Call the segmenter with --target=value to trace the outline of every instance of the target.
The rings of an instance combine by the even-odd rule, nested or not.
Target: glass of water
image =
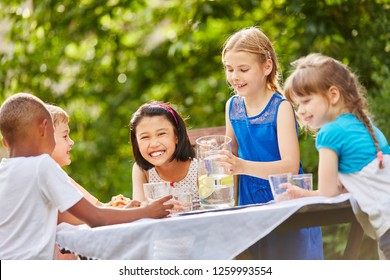
[[[193,208],[192,198],[193,200],[192,193],[183,191],[178,190],[174,190],[172,194],[173,196],[173,200],[177,201],[180,204],[174,206],[173,212],[184,212],[191,211]]]

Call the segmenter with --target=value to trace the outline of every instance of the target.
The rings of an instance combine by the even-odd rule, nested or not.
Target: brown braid
[[[365,89],[359,82],[356,76],[352,73],[350,73],[350,77],[351,81],[346,89],[349,94],[351,98],[345,97],[345,93],[344,96],[343,94],[345,103],[351,113],[355,115],[365,126],[370,134],[372,138],[378,154],[381,152],[377,138],[376,138],[372,124],[370,120],[370,115],[368,111],[368,103],[365,97]],[[384,168],[382,160],[379,160],[379,168],[382,169]]]
[[[377,151],[379,153],[381,152],[378,141],[375,135],[372,125],[368,116],[359,106],[356,106],[356,108],[355,112],[351,112],[356,115],[360,121],[362,121],[365,126],[369,132],[372,138]],[[382,160],[380,160],[379,163],[379,168],[381,169],[385,168],[384,167]]]

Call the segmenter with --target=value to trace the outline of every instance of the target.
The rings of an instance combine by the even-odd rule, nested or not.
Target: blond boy
[[[56,145],[51,156],[61,167],[70,165],[71,161],[70,152],[75,142],[70,138],[69,117],[66,111],[59,107],[58,106],[46,104],[46,107],[51,114],[54,127],[54,134],[56,142]],[[112,199],[109,203],[105,204],[101,202],[84,188],[70,177],[68,178],[74,186],[81,191],[86,199],[93,204],[99,206],[108,206],[123,207],[127,208],[140,206],[140,201],[132,200],[120,194],[112,198]],[[58,222],[66,222],[72,224],[81,224],[82,222],[71,215],[67,212],[59,213]]]

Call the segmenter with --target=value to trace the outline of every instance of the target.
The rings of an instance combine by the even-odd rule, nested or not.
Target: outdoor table
[[[357,259],[363,232],[353,214],[349,200],[350,194],[343,194],[333,198],[317,197],[309,197],[279,202],[272,202],[264,204],[237,207],[219,210],[196,211],[180,214],[175,214],[170,217],[162,219],[143,219],[129,223],[91,228],[86,225],[75,226],[64,223],[58,225],[56,240],[60,247],[64,249],[89,259],[118,260],[124,259],[151,260],[155,259],[186,260],[194,259],[203,260],[233,259],[250,246],[274,230],[288,230],[307,227],[346,223],[352,223],[349,240],[345,254],[345,258]]]

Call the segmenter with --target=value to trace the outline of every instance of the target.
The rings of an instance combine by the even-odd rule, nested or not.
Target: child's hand
[[[167,216],[167,215],[171,213],[171,209],[175,206],[171,203],[167,203],[171,198],[172,200],[172,195],[169,195],[154,201],[146,206],[145,205],[145,209],[147,212],[146,216],[150,218],[162,218]]]
[[[171,200],[171,201],[173,205],[173,208],[169,211],[171,211],[171,213],[181,212],[187,209],[188,208],[188,204],[187,206],[186,204],[174,199]]]
[[[308,191],[297,186],[293,185],[289,183],[283,183],[279,185],[279,188],[287,188],[286,192],[284,193],[283,194],[285,199],[283,200],[289,199],[293,199],[307,196],[307,193]]]
[[[213,159],[217,162],[227,170],[226,174],[234,175],[241,174],[243,173],[242,160],[231,153],[230,151],[226,150],[222,150],[218,152],[220,154],[225,156],[223,157],[219,157],[215,159]]]

